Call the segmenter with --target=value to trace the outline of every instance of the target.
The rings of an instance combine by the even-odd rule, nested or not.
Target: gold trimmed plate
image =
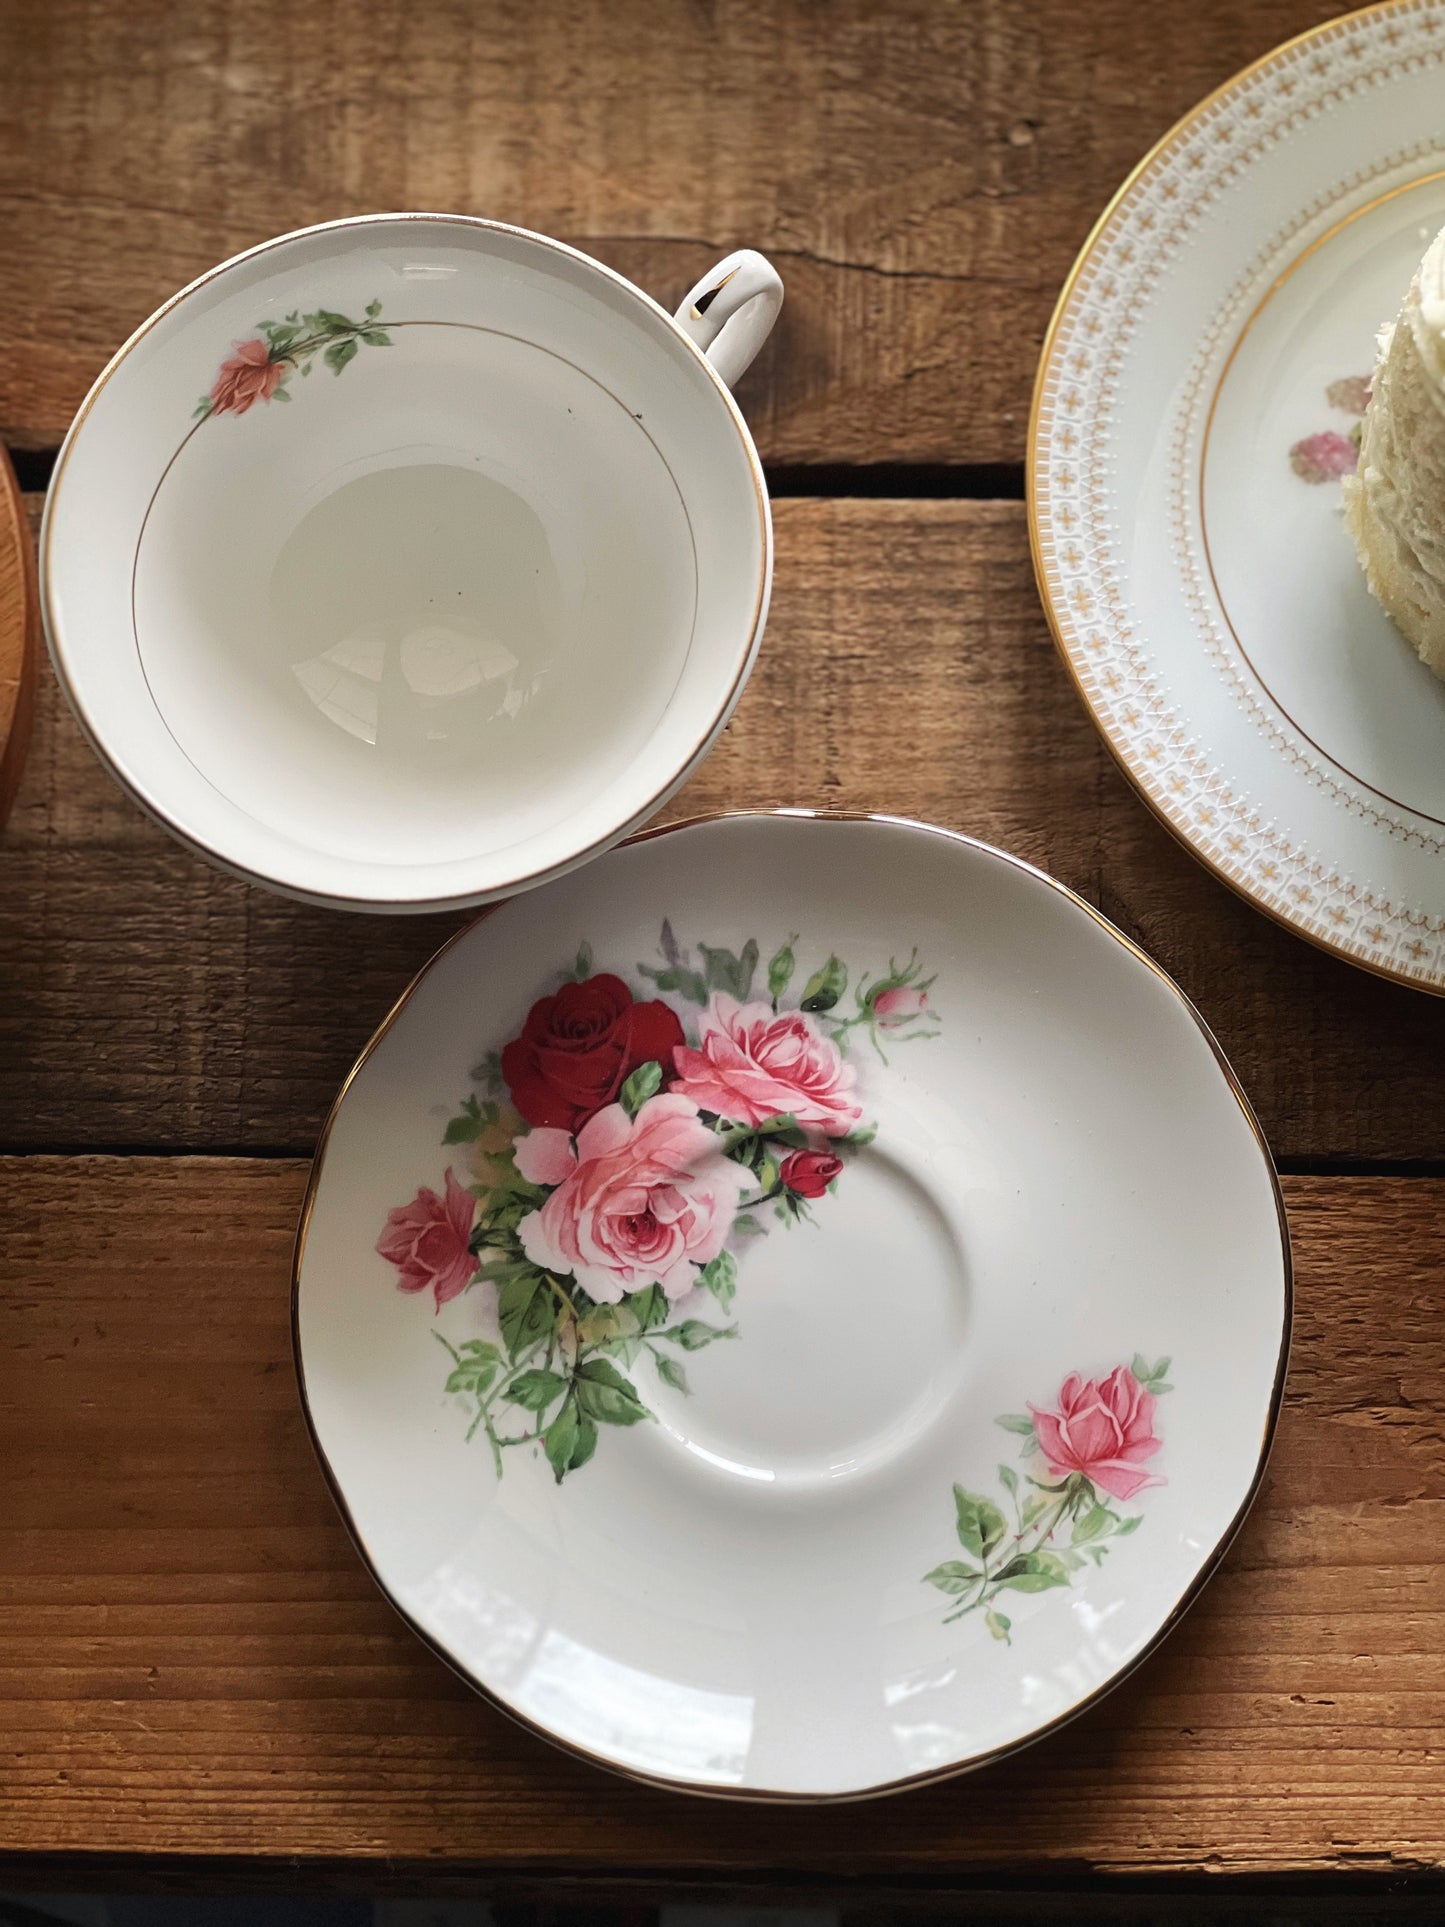
[[[505,904],[449,942],[407,992],[348,1078],[322,1134],[298,1232],[292,1311],[303,1403],[324,1468],[362,1557],[394,1605],[430,1647],[513,1718],[598,1764],[680,1790],[747,1799],[851,1799],[930,1781],[996,1759],[1069,1721],[1148,1657],[1216,1567],[1257,1489],[1279,1408],[1289,1333],[1290,1249],[1275,1173],[1247,1102],[1197,1014],[1155,965],[1079,899],[1029,866],[968,839],[905,821],[781,812],[702,820],[647,834],[570,878]]]
[[[1099,731],[1147,804],[1202,863],[1258,908],[1316,944],[1385,977],[1445,994],[1445,687],[1423,667],[1367,592],[1341,515],[1340,476],[1352,470],[1379,326],[1393,318],[1424,249],[1445,221],[1445,4],[1398,0],[1324,25],[1278,49],[1209,97],[1166,136],[1124,184],[1085,245],[1062,292],[1042,353],[1029,430],[1029,522],[1037,580],[1059,650]]]

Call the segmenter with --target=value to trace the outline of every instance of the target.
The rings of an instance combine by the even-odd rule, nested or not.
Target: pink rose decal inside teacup
[[[306,313],[295,310],[281,318],[260,320],[255,337],[234,342],[231,356],[223,360],[210,391],[201,397],[193,413],[198,422],[221,414],[245,415],[256,403],[291,400],[290,377],[297,372],[308,377],[318,360],[339,376],[363,347],[390,347],[393,339],[380,322],[381,303],[373,299],[359,321],[327,309]]]

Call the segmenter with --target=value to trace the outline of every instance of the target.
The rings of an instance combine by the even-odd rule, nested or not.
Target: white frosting
[[[1445,679],[1445,234],[1443,230],[1428,249],[1404,302],[1398,322],[1382,328],[1370,402],[1364,422],[1358,471],[1344,483],[1346,519],[1372,591],[1430,668]]]

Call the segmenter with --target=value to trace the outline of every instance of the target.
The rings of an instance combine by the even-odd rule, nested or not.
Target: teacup
[[[726,723],[752,665],[764,626],[771,578],[771,517],[758,455],[728,388],[760,348],[782,303],[781,281],[760,254],[732,254],[692,289],[673,318],[624,278],[571,247],[522,230],[459,215],[376,215],[300,230],[236,256],[183,290],[139,329],[96,382],[61,449],[42,534],[43,598],[51,655],[76,712],[106,764],[147,810],[222,866],[299,898],[371,910],[425,910],[484,902],[564,873],[644,822],[688,777]]]

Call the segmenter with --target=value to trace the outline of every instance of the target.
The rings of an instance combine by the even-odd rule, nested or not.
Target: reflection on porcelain
[[[786,814],[724,818],[649,834],[553,887],[505,904],[451,942],[412,988],[345,1088],[322,1139],[298,1243],[295,1331],[314,1436],[361,1549],[394,1603],[463,1675],[556,1741],[648,1779],[745,1795],[846,1797],[977,1764],[1066,1719],[1140,1660],[1211,1569],[1253,1492],[1276,1410],[1288,1316],[1288,1256],[1274,1175],[1250,1114],[1199,1021],[1164,977],[1075,897],[1012,858],[916,824]]]
[[[674,318],[601,264],[546,238],[463,216],[366,216],[283,236],[220,266],[155,314],[102,374],[78,416],[56,466],[41,541],[47,631],[58,672],[79,717],[115,774],[152,813],[221,865],[296,896],[353,907],[421,910],[488,901],[573,867],[652,815],[704,756],[737,701],[760,643],[771,579],[771,520],[757,454],[728,389],[763,343],[782,302],[778,275],[750,250],[729,257],[691,290]]]
[[[1031,518],[1037,570],[1057,640],[1094,720],[1152,808],[1227,884],[1307,938],[1380,974],[1445,992],[1445,687],[1405,648],[1367,589],[1342,517],[1338,479],[1352,470],[1381,317],[1395,313],[1426,246],[1445,221],[1438,104],[1445,65],[1445,12],[1398,3],[1330,22],[1267,57],[1179,123],[1124,187],[1085,249],[1064,291],[1041,362],[1030,443]]]
[[[515,1598],[487,1584],[479,1575],[457,1562],[443,1563],[418,1586],[417,1596],[452,1647],[467,1651],[488,1676],[506,1681],[513,1687],[524,1677],[543,1634],[542,1623]]]
[[[354,477],[316,503],[299,521],[272,568],[266,606],[272,633],[297,685],[320,714],[377,750],[374,779],[424,780],[444,757],[458,778],[503,756],[537,759],[558,713],[549,689],[567,650],[567,570],[554,558],[544,523],[513,490],[460,467],[427,463],[390,468]],[[257,654],[253,627],[228,614],[224,622],[238,649]]]
[[[721,1694],[622,1664],[554,1630],[546,1636],[516,1688],[516,1709],[546,1730],[568,1724],[578,1746],[617,1763],[700,1785],[732,1786],[743,1777],[752,1736],[753,1702],[749,1696]]]

